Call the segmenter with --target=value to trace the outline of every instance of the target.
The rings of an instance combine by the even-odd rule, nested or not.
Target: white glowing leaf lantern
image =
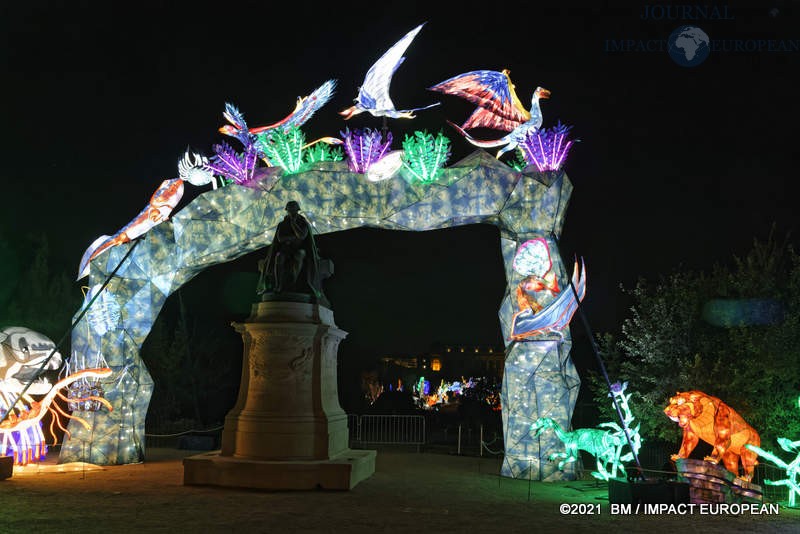
[[[121,317],[121,308],[112,295],[106,291],[102,291],[87,312],[87,319],[92,329],[97,335],[102,336],[109,331],[117,328]],[[96,296],[101,289],[102,285],[98,284],[90,289],[85,298],[85,306]]]
[[[369,166],[367,173],[367,179],[372,182],[378,182],[392,178],[401,168],[403,164],[402,157],[405,151],[401,150],[396,150],[388,153],[382,158]]]
[[[525,242],[519,248],[513,261],[513,269],[521,275],[526,276],[533,275],[538,277],[542,277],[550,271],[552,267],[552,262],[546,241],[542,238],[537,238]]]
[[[201,186],[211,183],[215,190],[217,185],[213,174],[205,167],[209,162],[207,158],[199,154],[193,153],[187,150],[182,160],[178,162],[179,177],[183,180],[195,186]]]

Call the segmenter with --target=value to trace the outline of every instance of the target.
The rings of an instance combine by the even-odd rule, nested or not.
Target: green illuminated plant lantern
[[[265,160],[272,166],[279,166],[288,174],[297,173],[303,166],[304,162],[303,153],[305,142],[305,137],[302,131],[297,127],[293,127],[285,132],[279,129],[272,130],[264,134],[257,135],[258,143],[258,147],[264,155]]]
[[[796,454],[795,458],[787,463],[775,454],[769,451],[766,451],[757,446],[749,444],[745,447],[785,470],[787,477],[781,480],[764,480],[764,484],[776,486],[786,486],[789,490],[789,506],[794,507],[796,506],[798,496],[800,496],[800,440],[793,441],[783,437],[779,437],[777,441],[783,450],[790,453]],[[798,400],[798,406],[800,406],[800,397]]]
[[[450,141],[441,132],[435,136],[426,132],[415,131],[413,137],[406,137],[403,143],[403,161],[414,181],[427,184],[434,182],[450,155]]]

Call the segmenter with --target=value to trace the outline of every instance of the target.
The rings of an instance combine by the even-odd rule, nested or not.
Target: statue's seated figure
[[[259,262],[260,276],[257,291],[262,296],[262,300],[282,300],[313,302],[326,306],[330,306],[322,291],[321,281],[333,274],[333,263],[329,260],[320,260],[311,225],[300,213],[299,202],[289,201],[286,206],[287,214],[277,227],[267,257]]]

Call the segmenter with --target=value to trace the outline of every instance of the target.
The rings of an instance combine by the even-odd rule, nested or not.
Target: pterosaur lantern
[[[359,227],[422,231],[479,223],[497,226],[508,286],[498,315],[507,348],[502,399],[506,454],[504,476],[555,480],[572,476],[568,468],[562,472],[545,458],[564,447],[551,433],[534,437],[530,426],[541,417],[548,417],[567,429],[581,383],[569,356],[571,341],[568,322],[586,291],[586,275],[582,260],[565,267],[557,248],[572,185],[561,166],[571,143],[563,134],[548,146],[548,135],[567,133],[563,129],[547,134],[537,102],[550,94],[542,89],[534,91],[531,111],[520,105],[506,72],[480,71],[455,78],[469,83],[444,82],[435,87],[477,103],[468,127],[496,125],[508,133],[494,144],[508,149],[491,155],[478,142],[476,151],[457,162],[449,163],[450,142],[441,132],[417,133],[406,138],[402,148],[391,146],[392,136],[385,130],[340,128],[342,139],[327,137],[321,145],[338,145],[349,161],[308,156],[312,143],[305,143],[300,127],[313,113],[321,114],[334,88],[327,83],[297,103],[290,117],[261,130],[248,127],[241,112],[228,103],[222,132],[242,146],[219,142],[210,158],[196,155],[182,159],[179,176],[193,183],[226,185],[207,190],[142,234],[135,243],[121,241],[88,261],[91,287],[101,284],[112,274],[105,299],[118,303],[119,319],[105,321],[102,333],[81,321],[73,333],[72,348],[85,355],[102,354],[120,378],[105,390],[113,405],[114,411],[96,415],[93,435],[78,428],[62,449],[62,460],[109,464],[139,462],[144,458],[144,420],[153,383],[138,352],[166,298],[207,267],[232,260],[270,245],[291,201],[298,203],[316,235]],[[346,118],[361,110],[381,119],[413,119],[413,111],[431,107],[397,110],[388,95],[389,85],[420,25],[404,36],[373,65],[359,89],[355,105],[341,114]],[[535,142],[561,151],[541,168],[531,161],[519,171],[497,158],[530,142]]]
[[[451,122],[450,124],[473,145],[484,148],[503,147],[495,154],[498,159],[504,154],[515,149],[523,143],[529,134],[540,129],[543,122],[540,100],[550,98],[550,91],[538,86],[533,93],[530,110],[525,109],[517,96],[514,85],[511,81],[508,70],[499,71],[481,70],[457,75],[430,88],[430,90],[459,96],[479,106],[461,127]],[[474,139],[466,130],[480,127],[497,129],[508,133],[499,139],[488,141]]]
[[[366,112],[375,117],[382,117],[411,119],[415,117],[414,112],[430,108],[440,104],[436,103],[421,107],[401,110],[397,110],[389,94],[389,89],[394,73],[405,60],[403,54],[424,25],[423,23],[411,30],[380,57],[369,69],[362,83],[352,106],[339,112],[345,119],[349,119],[355,115]]]

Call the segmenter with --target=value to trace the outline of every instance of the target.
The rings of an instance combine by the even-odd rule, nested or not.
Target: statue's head
[[[289,201],[286,205],[285,209],[289,214],[293,215],[297,214],[300,210],[299,202],[295,201]]]

